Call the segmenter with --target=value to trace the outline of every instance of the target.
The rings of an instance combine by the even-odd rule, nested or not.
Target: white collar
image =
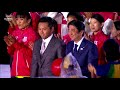
[[[76,44],[79,46],[77,47],[77,51],[79,48],[84,38],[83,36],[79,41],[79,42],[76,43],[74,42],[74,45]],[[75,47],[75,46],[74,46]]]
[[[53,34],[51,34],[48,38],[44,39],[42,39],[45,43],[46,48],[47,47],[49,43],[53,36]]]

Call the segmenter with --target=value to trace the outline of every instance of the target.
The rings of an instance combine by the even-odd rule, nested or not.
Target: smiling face
[[[82,33],[82,31],[78,32],[78,29],[73,25],[69,25],[68,30],[69,32],[68,33],[71,39],[72,40],[76,42],[77,42],[81,39],[83,31]]]

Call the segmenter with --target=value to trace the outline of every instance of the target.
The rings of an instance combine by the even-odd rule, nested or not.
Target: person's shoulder
[[[83,41],[84,42],[85,42],[92,45],[93,44],[95,44],[93,42],[84,38]]]
[[[97,47],[92,41],[85,39],[84,39],[88,46],[91,47]]]
[[[35,32],[35,31],[32,26],[30,26],[27,28],[29,32]]]
[[[39,39],[35,40],[35,42],[33,43],[37,44],[43,41],[42,40],[40,37]]]
[[[74,46],[74,41],[70,40],[72,41],[69,41],[66,45],[66,47],[70,48]]]

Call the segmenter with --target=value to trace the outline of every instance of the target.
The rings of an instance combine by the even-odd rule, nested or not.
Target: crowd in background
[[[10,57],[7,61],[10,61],[11,69],[11,77],[21,76],[32,77],[54,76],[54,75],[51,70],[51,66],[53,61],[58,58],[63,58],[71,52],[78,62],[81,68],[82,73],[83,75],[88,77],[89,78],[101,78],[105,77],[110,78],[108,77],[116,78],[120,78],[120,64],[120,13],[118,12],[13,12],[9,15],[5,14],[6,18],[4,18],[7,22],[9,25],[7,28],[6,35],[3,36],[4,41],[6,46],[6,50]],[[45,46],[44,44],[43,42],[45,42]],[[76,51],[73,50],[76,49]]]

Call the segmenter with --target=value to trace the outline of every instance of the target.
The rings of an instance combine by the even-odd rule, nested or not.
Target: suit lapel
[[[54,47],[55,43],[55,37],[53,36],[48,45],[42,56],[42,57],[41,61],[43,65],[45,59],[48,55],[48,53],[49,55],[51,51]]]
[[[37,47],[37,55],[39,58],[37,59],[41,62],[40,58],[41,59],[40,49],[41,50],[42,39],[39,39],[39,41]]]
[[[84,38],[78,50],[78,53],[81,54],[84,50],[85,49],[87,44],[86,43],[86,39]]]

